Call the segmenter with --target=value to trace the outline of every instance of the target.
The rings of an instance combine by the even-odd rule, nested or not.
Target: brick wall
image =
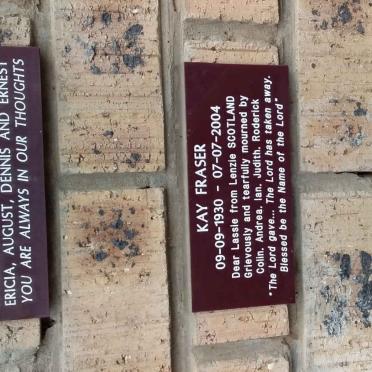
[[[261,371],[370,371],[372,291],[370,279],[372,260],[370,215],[372,210],[370,173],[372,156],[370,138],[371,133],[370,42],[372,9],[368,0],[295,0],[279,2],[275,0],[75,0],[5,0],[0,3],[0,45],[33,45],[41,48],[46,161],[51,304],[51,318],[0,323],[0,369],[6,371],[206,371],[210,372]],[[295,212],[296,218],[297,304],[192,314],[191,309],[187,214],[183,65],[185,61],[255,64],[288,64],[290,68],[292,113]]]

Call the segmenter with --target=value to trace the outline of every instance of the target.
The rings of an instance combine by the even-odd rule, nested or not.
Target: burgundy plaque
[[[40,67],[39,49],[28,47],[0,47],[0,248],[0,319],[4,320],[48,316],[49,311],[48,296],[47,253],[45,206],[41,98]]]
[[[294,290],[291,189],[290,146],[288,102],[288,68],[284,66],[264,66],[185,63],[186,89],[190,227],[193,311],[203,311],[288,303],[294,302],[295,297]]]

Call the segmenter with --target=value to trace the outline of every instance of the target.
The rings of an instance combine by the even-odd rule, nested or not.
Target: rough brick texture
[[[59,120],[60,153],[63,172],[73,173],[137,171],[154,171],[164,168],[163,108],[162,101],[159,55],[158,20],[158,1],[132,0],[128,2],[108,1],[58,1],[55,12],[57,47],[56,55],[59,86],[58,114]]]
[[[0,347],[2,351],[16,350],[23,349],[30,349],[35,348],[39,345],[40,339],[40,325],[39,319],[29,319],[27,320],[20,320],[4,322],[1,322],[0,327]]]
[[[64,361],[66,371],[98,370],[113,371],[157,371],[165,372],[170,370],[169,312],[164,227],[163,192],[159,188],[146,190],[130,190],[122,192],[106,192],[70,193],[65,196],[62,203],[63,222],[63,307]]]
[[[302,218],[304,275],[304,317],[305,337],[304,341],[305,363],[302,370],[311,371],[345,371],[349,372],[370,371],[372,346],[371,336],[372,284],[370,277],[372,270],[372,224],[371,220],[372,194],[351,192],[349,193],[325,193],[303,194],[302,199]]]
[[[30,26],[30,22],[29,18],[16,16],[2,17],[0,15],[0,46],[26,46],[30,45],[30,39],[31,33]]]
[[[242,64],[278,64],[278,53],[276,47],[265,43],[255,41],[237,42],[205,41],[207,42],[195,41],[190,41],[185,44],[185,60],[192,62],[225,63]]]
[[[371,42],[372,24],[367,20],[372,18],[372,8],[369,1],[342,1],[300,0],[298,8],[297,33],[298,37],[299,107],[301,158],[301,168],[305,171],[370,171],[372,167],[372,137],[371,108],[372,96],[367,77],[372,66],[372,50],[367,47]]]
[[[200,344],[221,343],[225,342],[285,335],[289,333],[287,305],[280,305],[237,310],[232,310],[213,312],[200,313],[194,314],[195,327],[194,344]],[[271,45],[259,42],[242,42],[190,41],[185,44],[185,60],[189,61],[200,62],[257,64],[274,64],[278,63],[278,55],[277,48]]]
[[[243,357],[239,359],[213,361],[200,366],[198,369],[198,372],[265,372],[289,372],[289,364],[287,360],[282,357],[260,356],[256,356],[251,358],[245,358]]]
[[[221,20],[230,21],[241,21],[259,23],[277,23],[279,19],[278,10],[278,0],[206,0],[202,1],[194,0],[185,0],[186,4],[186,13],[189,18]]]
[[[238,340],[264,338],[286,335],[289,334],[288,313],[286,304],[281,306],[258,307],[226,311],[204,312],[195,314],[195,344],[202,345],[238,341]]]
[[[288,350],[284,345],[277,342],[265,342],[251,341],[248,345],[244,345],[237,343],[229,345],[224,345],[224,347],[216,347],[206,354],[201,348],[197,348],[194,353],[196,362],[196,370],[199,372],[289,372]]]
[[[21,320],[2,322],[0,324],[0,370],[6,372],[16,372],[20,371],[25,372],[32,372],[33,364],[40,342],[40,323],[39,319],[29,319],[27,320]]]

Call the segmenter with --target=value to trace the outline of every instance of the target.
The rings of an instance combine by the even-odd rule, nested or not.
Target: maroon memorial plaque
[[[44,182],[41,94],[39,48],[26,47],[0,47],[0,247],[0,320],[16,319],[48,316],[49,312],[48,295],[47,250]]]
[[[187,126],[189,201],[192,284],[192,311],[204,311],[277,304],[292,303],[296,299],[294,294],[292,205],[288,97],[288,68],[284,66],[264,66],[185,63]]]

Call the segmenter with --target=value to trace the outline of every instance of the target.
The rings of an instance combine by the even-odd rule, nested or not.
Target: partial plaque
[[[27,47],[0,47],[0,247],[0,320],[43,317],[49,315],[48,290],[47,255],[44,180],[42,122],[39,48]]]
[[[187,119],[189,191],[190,229],[193,311],[206,311],[288,303],[294,303],[293,241],[289,122],[288,101],[288,68],[284,66],[233,65],[198,63],[185,63]]]

